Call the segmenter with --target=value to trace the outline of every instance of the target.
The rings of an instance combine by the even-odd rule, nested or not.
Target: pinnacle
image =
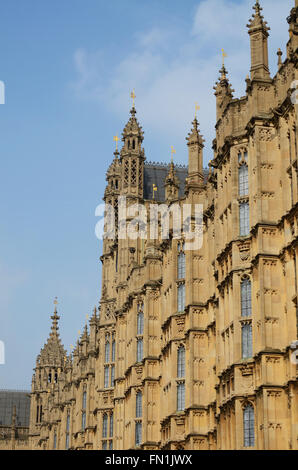
[[[125,127],[124,128],[122,135],[124,141],[126,137],[131,136],[139,136],[140,139],[143,140],[143,133],[142,128],[139,124],[138,121],[135,116],[137,112],[136,111],[135,107],[133,106],[130,111],[131,116],[128,121]]]
[[[256,0],[256,4],[252,7],[255,11],[255,13],[253,13],[252,17],[249,21],[249,24],[247,24],[248,29],[249,27],[249,32],[251,32],[256,28],[263,28],[267,34],[270,29],[267,25],[267,21],[263,21],[264,19],[263,14],[262,16],[261,12],[263,9],[260,5],[259,0]]]
[[[192,122],[192,124],[193,126],[190,133],[188,133],[188,137],[185,139],[187,140],[189,144],[197,142],[203,146],[204,140],[202,136],[200,135],[200,131],[198,127],[199,125],[196,116]]]
[[[54,312],[51,318],[52,322],[50,334],[47,341],[44,346],[41,350],[40,354],[37,359],[37,362],[44,365],[50,365],[63,364],[64,359],[66,352],[60,340],[59,333],[59,329],[58,322],[60,318],[57,312],[57,307],[55,306]]]

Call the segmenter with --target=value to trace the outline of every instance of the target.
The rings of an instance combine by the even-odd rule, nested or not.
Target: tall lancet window
[[[178,286],[178,312],[184,312],[185,304],[185,285],[184,283],[180,283]]]
[[[246,278],[244,278],[241,283],[241,316],[244,317],[250,317],[252,312],[251,303],[252,302],[251,295],[251,283],[250,279]]]
[[[245,236],[249,235],[250,230],[249,211],[249,203],[247,202],[240,202],[239,207],[239,211],[240,231],[240,236]]]
[[[184,243],[178,243],[178,279],[185,279],[185,260]]]
[[[143,302],[142,302],[138,304],[137,311],[138,311],[137,316],[137,362],[141,362],[143,359],[143,343],[144,323],[144,306]]]
[[[253,405],[249,404],[244,408],[243,413],[243,435],[244,447],[253,447],[255,444],[255,439],[254,418],[254,410]]]
[[[181,382],[177,384],[177,411],[183,411],[185,408],[185,383],[183,382]]]
[[[109,363],[110,361],[110,347],[109,336],[107,335],[106,334],[105,350],[105,363]]]
[[[185,304],[185,253],[184,248],[185,250],[185,246],[184,242],[178,242],[177,249],[178,252],[177,257],[177,276],[178,280],[177,285],[177,308],[178,312],[184,312]]]
[[[67,415],[66,424],[66,441],[65,446],[66,450],[68,450],[70,445],[70,415],[68,411]]]
[[[252,333],[252,324],[249,322],[243,324],[241,329],[242,331],[242,358],[245,359],[252,358],[253,354]]]
[[[249,191],[248,169],[248,156],[247,152],[243,152],[238,154],[238,179],[239,195],[240,197],[248,195]]]
[[[86,416],[87,398],[87,391],[85,390],[83,391],[82,402],[82,421],[81,425],[82,431],[85,431],[86,425]]]
[[[249,235],[250,229],[250,220],[249,201],[248,197],[249,193],[249,186],[248,163],[248,155],[247,151],[242,150],[238,155],[238,185],[239,207],[239,230],[240,236],[245,236]]]
[[[139,391],[136,395],[136,416],[137,418],[141,418],[142,416],[142,393]]]
[[[180,346],[178,349],[177,356],[177,377],[180,378],[184,378],[185,376],[185,350],[184,346]]]

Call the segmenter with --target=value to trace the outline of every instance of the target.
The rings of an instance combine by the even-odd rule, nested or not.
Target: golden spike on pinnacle
[[[70,347],[72,351],[74,348],[74,347],[71,343]]]
[[[118,151],[118,141],[120,140],[117,134],[116,137],[115,135],[113,139],[116,143],[116,151]]]
[[[173,155],[176,154],[176,151],[172,145],[171,148],[171,163],[173,163]]]
[[[131,97],[133,100],[133,107],[135,107],[135,102],[136,94],[135,96],[135,91],[133,88],[133,91],[131,93]]]
[[[57,305],[58,303],[57,297],[55,297],[54,301],[54,305]]]
[[[197,111],[201,110],[200,109],[200,107],[196,101],[195,103],[195,119],[197,116]]]
[[[223,62],[222,63],[224,67],[224,60],[227,56],[226,51],[225,53],[224,49],[221,49],[222,53],[222,60]]]
[[[81,331],[79,329],[78,331],[78,335],[80,336],[81,335]]]

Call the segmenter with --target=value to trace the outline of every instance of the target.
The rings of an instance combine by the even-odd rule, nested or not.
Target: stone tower
[[[58,322],[60,318],[57,312],[57,308],[55,304],[54,314],[51,317],[52,322],[50,334],[48,339],[37,358],[32,381],[30,419],[29,439],[33,448],[43,444],[43,439],[46,440],[47,432],[47,423],[50,403],[49,398],[50,394],[53,390],[58,389],[59,383],[67,365],[67,354],[61,342],[59,335],[59,329]]]

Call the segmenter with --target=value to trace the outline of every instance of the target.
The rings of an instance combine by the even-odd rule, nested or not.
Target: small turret
[[[165,180],[165,195],[166,201],[169,201],[178,199],[179,189],[179,180],[176,174],[174,164],[172,159],[170,166],[169,172]]]
[[[234,89],[232,89],[227,76],[228,73],[223,63],[221,70],[220,71],[220,76],[214,87],[216,99],[216,118],[217,122],[221,117],[228,103],[232,101]]]
[[[270,76],[268,56],[268,38],[270,29],[267,25],[267,23],[261,13],[262,9],[259,3],[259,0],[257,0],[253,8],[255,11],[247,26],[250,37],[251,47],[251,80],[270,80]]]
[[[189,155],[188,168],[187,187],[190,187],[192,185],[204,185],[203,162],[203,156],[204,140],[200,133],[199,128],[199,124],[196,117],[192,123],[192,127],[191,131],[186,139],[187,141]]]
[[[133,106],[130,112],[131,116],[124,129],[122,135],[123,146],[120,153],[120,158],[122,169],[121,186],[122,194],[136,198],[143,198],[144,159],[145,161],[144,149],[142,148],[143,136],[143,131],[136,118],[136,110],[133,102]],[[132,95],[133,99],[135,98],[134,92]]]

